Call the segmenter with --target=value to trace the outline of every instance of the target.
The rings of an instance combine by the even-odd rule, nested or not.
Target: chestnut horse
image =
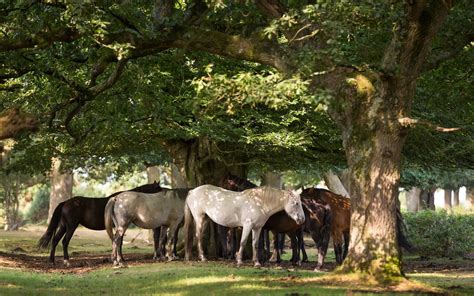
[[[64,264],[69,265],[68,245],[77,227],[81,225],[89,229],[96,230],[105,230],[104,215],[105,207],[110,198],[124,192],[121,191],[104,198],[95,198],[76,196],[58,204],[54,211],[47,229],[45,233],[39,240],[38,245],[41,248],[47,248],[51,244],[51,249],[49,262],[55,264],[55,250],[57,245],[64,235],[64,239],[62,240],[64,256]],[[163,190],[157,182],[143,185],[130,190],[129,191],[148,193],[155,193]],[[155,241],[155,247],[158,248],[159,227],[154,235]]]
[[[331,237],[333,241],[336,260],[337,264],[341,264],[347,255],[350,236],[350,218],[351,214],[350,209],[350,199],[349,199],[325,189],[315,188],[308,188],[302,190],[301,197],[305,199],[313,199],[318,202],[328,204],[332,212],[331,227]]]
[[[351,216],[350,209],[350,199],[349,199],[325,189],[313,188],[307,188],[302,191],[301,196],[302,200],[307,199],[313,199],[318,202],[327,203],[330,207],[332,212],[331,229],[331,238],[333,239],[335,256],[337,264],[341,264],[347,255],[350,236],[350,220]],[[397,239],[399,245],[409,251],[414,248],[403,233],[403,218],[398,208],[397,210]]]

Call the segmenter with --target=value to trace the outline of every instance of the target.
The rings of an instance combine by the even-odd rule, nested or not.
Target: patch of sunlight
[[[411,273],[407,275],[410,277],[422,277],[420,278],[427,277],[445,278],[448,279],[456,279],[460,278],[464,279],[473,278],[474,280],[474,273]]]
[[[171,285],[176,286],[188,285],[205,284],[221,283],[228,282],[236,282],[241,280],[241,278],[240,277],[230,276],[225,277],[213,276],[206,276],[204,277],[195,277],[185,278],[172,282]]]
[[[242,291],[240,290],[265,290],[269,291],[274,290],[279,290],[283,288],[280,286],[271,287],[262,285],[254,284],[236,284],[238,285],[233,285],[231,289]]]

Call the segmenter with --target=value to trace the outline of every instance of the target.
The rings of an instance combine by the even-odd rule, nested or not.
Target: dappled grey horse
[[[242,262],[242,253],[251,230],[252,232],[253,261],[256,266],[260,266],[257,254],[257,249],[258,241],[262,227],[270,216],[284,209],[288,215],[299,224],[304,224],[305,218],[300,197],[297,193],[289,191],[276,189],[268,187],[259,187],[246,190],[242,192],[235,192],[211,185],[203,185],[190,191],[185,203],[185,217],[186,261],[190,258],[192,246],[192,222],[195,221],[196,229],[196,234],[199,256],[202,261],[206,260],[203,251],[202,241],[203,227],[206,215],[214,222],[223,226],[230,227],[243,227],[239,251],[237,254],[237,263],[239,266]]]
[[[141,228],[148,229],[154,229],[163,226],[168,226],[168,246],[166,256],[169,260],[173,260],[174,256],[172,251],[172,247],[180,225],[183,221],[184,211],[183,213],[185,199],[190,189],[163,189],[163,191],[155,194],[149,194],[134,192],[124,192],[110,199],[105,208],[105,223],[107,232],[112,241],[112,260],[115,265],[123,265],[123,260],[122,249],[123,237],[130,223],[132,223]],[[117,230],[113,233],[113,226]]]

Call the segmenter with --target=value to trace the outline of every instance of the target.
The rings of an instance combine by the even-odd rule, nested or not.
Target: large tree
[[[402,150],[409,128],[420,124],[442,131],[449,131],[431,123],[412,118],[412,107],[418,79],[462,53],[471,54],[473,7],[472,1],[420,0],[383,2],[367,0],[354,4],[347,1],[289,1],[267,0],[245,1],[189,1],[157,0],[152,4],[148,1],[124,1],[118,4],[108,5],[101,3],[14,2],[2,6],[2,35],[0,41],[1,60],[5,77],[22,77],[8,81],[4,87],[12,93],[2,95],[14,103],[18,80],[29,79],[21,87],[23,101],[30,96],[50,98],[25,107],[41,110],[38,114],[43,124],[57,131],[56,139],[65,135],[83,150],[94,151],[106,142],[87,141],[88,136],[109,120],[118,119],[102,111],[126,108],[132,113],[137,110],[135,100],[148,100],[150,105],[155,98],[144,96],[134,98],[127,75],[132,76],[127,67],[139,72],[145,69],[141,60],[148,59],[148,66],[174,48],[190,51],[201,51],[269,66],[281,72],[285,77],[307,82],[311,93],[326,103],[327,112],[339,128],[350,174],[350,193],[352,200],[351,248],[343,267],[345,271],[363,271],[383,279],[401,274],[400,254],[396,242],[395,212],[399,181]],[[191,143],[171,141],[161,135],[159,143],[167,147],[208,145],[207,138],[184,135],[181,140],[193,139]],[[177,121],[181,132],[193,130],[186,125],[200,117],[195,113]],[[205,154],[195,159],[209,161],[198,166],[216,168],[216,160]],[[124,147],[133,144],[138,135],[123,134]],[[89,116],[92,120],[88,126],[75,123],[75,119]],[[157,82],[145,72],[141,72],[144,84]],[[123,100],[110,109],[113,95]],[[166,117],[155,116],[151,121],[155,124]],[[209,144],[208,148],[222,151],[222,147]],[[147,118],[133,118],[138,122],[149,122]],[[155,103],[169,97],[161,94]],[[169,130],[178,129],[173,123]],[[118,136],[102,134],[105,138]],[[157,125],[150,124],[151,131]],[[47,87],[37,89],[40,84]]]

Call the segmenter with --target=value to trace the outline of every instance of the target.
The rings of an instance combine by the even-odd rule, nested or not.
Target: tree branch
[[[405,128],[414,127],[412,126],[418,125],[422,125],[439,132],[452,132],[461,130],[463,129],[459,127],[457,128],[447,128],[438,126],[430,122],[418,119],[408,118],[410,117],[405,117],[403,118],[399,118],[398,121],[401,126]]]
[[[285,6],[278,0],[255,0],[255,4],[264,15],[270,18],[280,18],[286,11],[287,10]]]
[[[36,118],[31,115],[22,112],[17,108],[12,108],[0,115],[0,140],[14,137],[21,132],[26,131],[33,131],[37,130],[38,126],[38,122]]]

